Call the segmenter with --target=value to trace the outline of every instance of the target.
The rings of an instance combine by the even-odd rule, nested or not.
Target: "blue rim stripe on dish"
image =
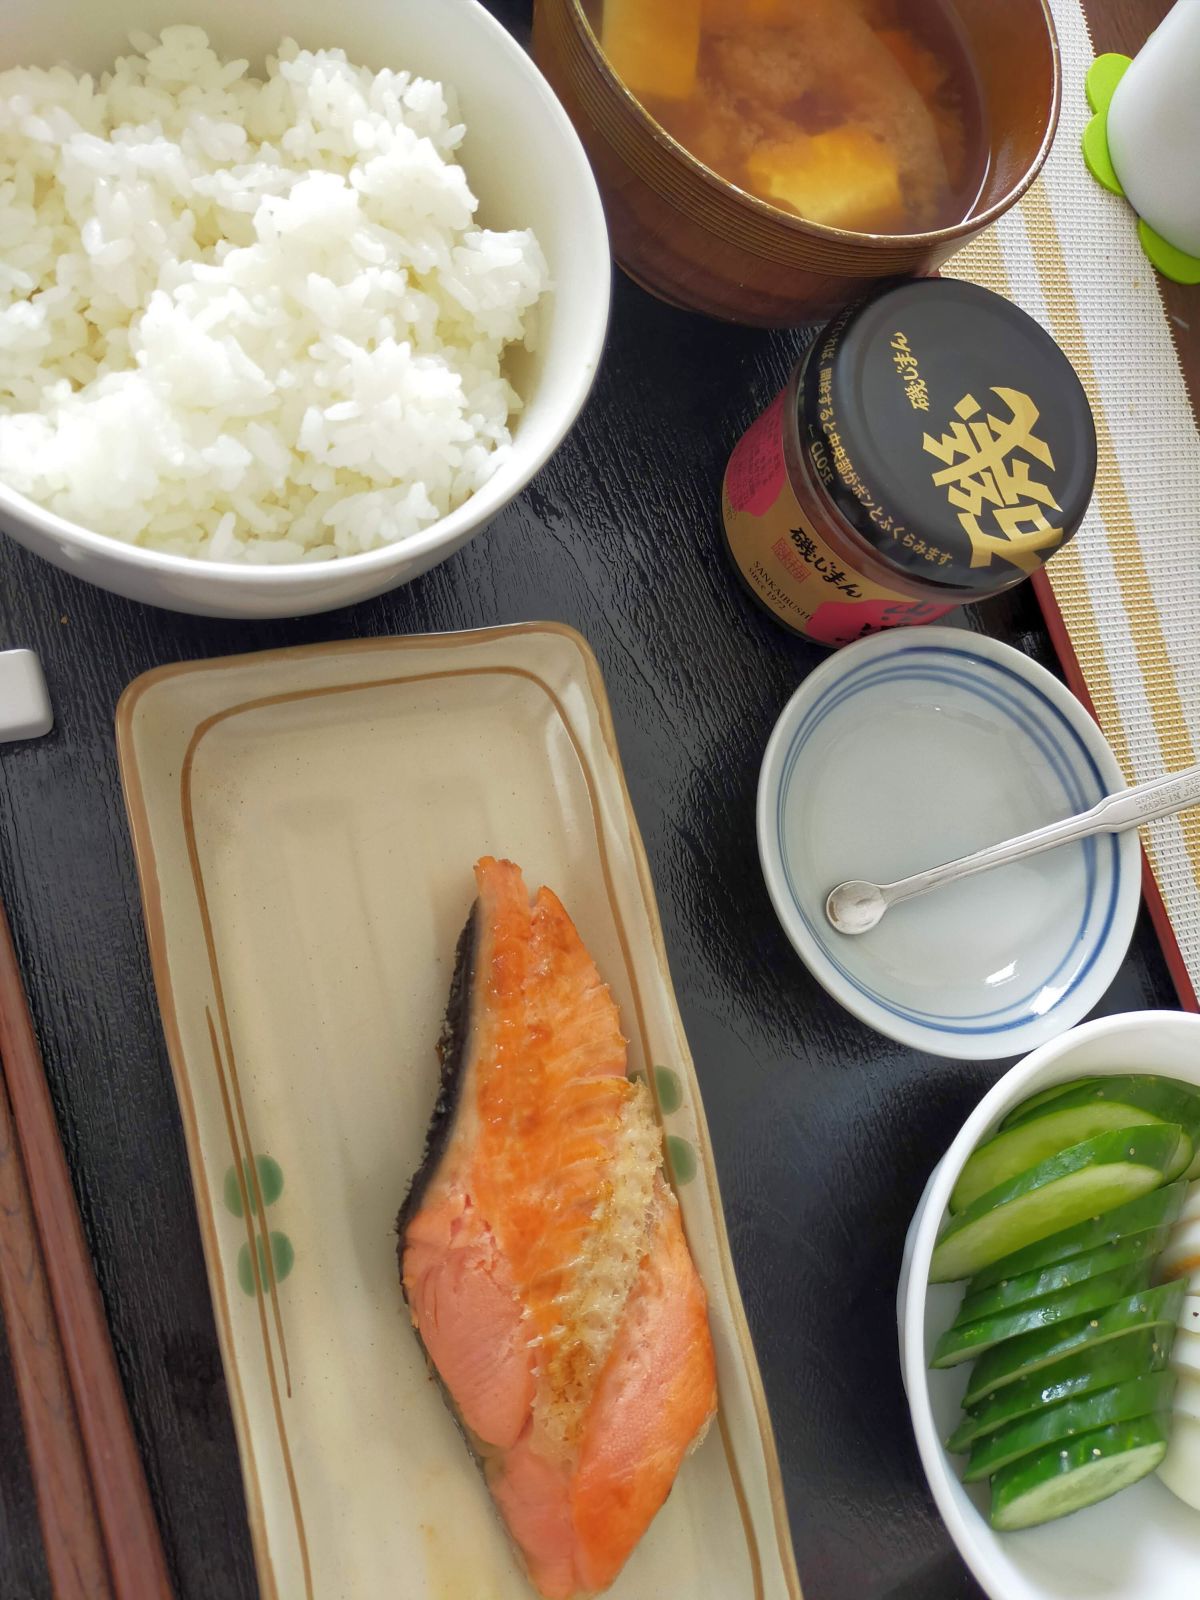
[[[867,661],[839,680],[807,711],[794,736],[807,738],[813,730],[813,717],[821,719],[846,699],[877,682],[889,681],[897,676],[895,668],[897,661],[909,662],[926,655],[953,655],[1005,675],[1023,689],[1036,696],[1045,708],[1053,713],[1078,746],[1099,786],[1098,800],[1105,793],[1105,785],[1094,759],[1065,715],[1042,691],[1012,670],[965,651],[953,651],[945,647],[922,647],[903,652],[902,656]],[[1035,736],[1043,753],[1052,763],[1057,760],[1060,749],[1040,727]],[[1085,804],[1085,796],[1073,770],[1069,768],[1071,777],[1067,796],[1077,805]],[[937,670],[950,675],[955,687],[962,686],[964,679],[940,663],[936,663]],[[782,781],[785,785],[790,776],[791,764],[789,760]],[[1000,708],[1007,713],[1011,710],[1008,702],[1000,702]],[[983,695],[983,686],[971,686]]]
[[[965,686],[962,677],[947,668],[924,667],[919,671],[906,671],[899,675],[885,663],[876,663],[870,678],[857,673],[838,684],[832,694],[825,697],[809,710],[793,737],[806,741],[821,723],[847,700],[878,683],[902,678],[949,684],[957,688]],[[1086,793],[1074,768],[1062,761],[1062,750],[1045,727],[1034,720],[1031,712],[1020,710],[1016,704],[1000,697],[999,689],[971,684],[970,688],[1012,721],[1028,736],[1055,771],[1071,805],[1081,808],[1088,803]],[[790,750],[783,781],[789,781],[794,762]],[[1103,796],[1104,790],[1102,785],[1097,800]]]
[[[1032,994],[989,1013],[951,1021],[942,1016],[899,1007],[861,982],[836,959],[801,904],[792,873],[784,832],[784,805],[797,761],[816,729],[834,709],[876,683],[901,677],[947,683],[975,694],[1008,717],[1046,758],[1070,803],[1078,809],[1102,797],[1107,789],[1094,756],[1065,714],[1041,689],[1013,670],[971,652],[943,646],[917,645],[885,660],[868,660],[835,683],[811,706],[795,732],[783,761],[776,806],[777,845],[794,908],[825,958],[851,987],[892,1016],[944,1033],[973,1034],[1010,1031],[1044,1015],[1029,1004],[1046,990],[1073,959],[1078,960],[1077,947],[1083,943],[1095,893],[1097,839],[1086,841],[1084,852],[1087,889],[1083,918],[1058,967]],[[1024,708],[947,666],[957,659],[1007,680],[1049,712],[1081,756],[1096,785],[1096,796],[1089,802],[1077,770],[1064,760],[1061,744],[1035,715],[1033,707]],[[1056,1007],[1083,982],[1106,942],[1112,926],[1121,879],[1118,839],[1108,839],[1113,876],[1098,939],[1074,971],[1066,988],[1053,1000]],[[999,1021],[1020,1006],[1026,1009],[1009,1021]]]
[[[885,678],[895,678],[895,667],[880,672],[880,664],[873,661],[865,664],[828,692],[812,707],[795,735],[785,762],[785,777],[781,786],[777,816],[780,850],[796,910],[828,960],[850,985],[889,1013],[941,1031],[967,1033],[1002,1031],[1021,1025],[1042,1013],[1030,1011],[1008,1024],[991,1021],[985,1029],[965,1026],[960,1020],[952,1025],[934,1015],[899,1008],[861,983],[839,963],[824,944],[801,905],[789,869],[782,828],[782,800],[801,749],[828,711],[847,698],[845,686],[858,679],[852,694]],[[905,660],[900,663],[902,676],[933,677],[928,668],[922,673],[910,673],[909,663],[919,656],[956,656],[987,667],[1011,679],[1042,702],[1064,726],[1095,776],[1101,794],[1105,788],[1095,761],[1075,730],[1056,706],[1018,674],[990,662],[982,662],[972,653],[939,647],[925,646],[905,652]],[[998,702],[980,685],[967,682],[965,686],[998,707],[1029,736],[1033,737],[1054,768],[1068,795],[1081,796],[1074,804],[1082,804],[1082,795],[1074,772],[1070,771],[1070,783],[1064,781],[1058,750],[1048,751],[1042,741],[1007,702]],[[1054,1000],[1057,1005],[1086,976],[1098,953],[1098,946],[1073,976],[1071,984]],[[1072,958],[1071,947],[1053,974],[1041,984],[1035,994],[1042,994]],[[1114,882],[1101,939],[1102,944],[1114,915],[1117,886]],[[986,1017],[998,1018],[1011,1012],[1015,1006],[1028,1003],[1031,996],[1024,1001],[1013,1001]],[[942,681],[953,681],[956,687],[964,687],[964,678],[957,674],[950,680],[943,671],[938,677]],[[1115,867],[1119,859],[1115,839],[1110,841]],[[1072,945],[1080,943],[1087,915]]]
[[[935,1014],[898,1007],[863,984],[841,965],[819,938],[813,923],[801,906],[783,842],[782,823],[782,798],[803,745],[830,711],[847,698],[844,684],[839,684],[812,708],[795,736],[787,759],[785,780],[780,792],[779,819],[781,853],[789,886],[796,908],[809,932],[821,945],[826,957],[847,982],[890,1013],[943,1031],[966,1032],[990,1032],[1018,1026],[1041,1013],[1027,1009],[1014,1021],[1004,1024],[997,1020],[1024,1006],[1050,986],[1074,956],[1074,947],[1081,943],[1094,895],[1094,853],[1084,852],[1088,876],[1088,901],[1080,927],[1061,962],[1031,995],[1010,1002],[993,1012],[981,1014],[969,1021],[987,1021],[988,1026],[982,1029],[966,1026],[961,1020],[951,1025]],[[1058,747],[1047,747],[1042,730],[1037,730],[1007,702],[998,700],[981,684],[965,683],[960,675],[949,676],[944,670],[935,674],[929,668],[913,673],[905,664],[900,676],[953,683],[957,688],[965,687],[1001,711],[1035,742],[1048,761],[1071,800],[1078,808],[1085,798],[1073,770],[1064,770]],[[897,675],[893,669],[880,672],[878,663],[871,662],[851,676],[858,680],[850,695],[869,687],[885,678],[894,679]],[[1095,954],[1073,976],[1071,983],[1055,1001],[1056,1005],[1085,976]],[[1084,756],[1093,769],[1102,793],[1104,786],[1089,752],[1082,746]],[[910,658],[929,653],[933,646],[906,653]],[[937,654],[966,656],[967,652],[933,651]],[[1016,674],[1007,673],[1025,688],[1031,687]],[[1068,722],[1066,726],[1078,746],[1081,741]],[[1115,908],[1115,885],[1109,908],[1109,920]],[[1065,722],[1052,702],[1049,707]],[[1116,840],[1110,842],[1116,859]]]
[[[1042,727],[1030,720],[1025,714],[981,685],[964,683],[960,676],[927,668],[918,671],[888,672],[865,678],[849,694],[839,693],[815,720],[806,718],[805,744],[830,713],[861,689],[868,689],[883,678],[950,684],[959,689],[964,687],[1005,715],[1041,751],[1075,809],[1081,809],[1088,803],[1074,770],[1062,762],[1060,748],[1049,742]],[[1095,888],[1096,840],[1082,841],[1085,870],[1085,902],[1079,926],[1060,963],[1028,994],[1010,1001],[993,1011],[975,1014],[970,1021],[988,1023],[987,1032],[1007,1025],[994,1021],[1021,1008],[1016,1025],[1039,1013],[1030,1008],[1030,1002],[1045,992],[1074,958],[1074,948],[1081,944],[1091,914]],[[920,1011],[914,1008],[897,1008],[877,991],[861,984],[820,941],[830,962],[846,980],[891,1013],[931,1026],[939,1026],[941,1014]],[[799,903],[799,895],[782,837],[782,789],[779,814],[781,851],[787,884],[803,921],[814,938],[819,937],[812,921]],[[785,779],[788,783],[801,750],[789,750]]]

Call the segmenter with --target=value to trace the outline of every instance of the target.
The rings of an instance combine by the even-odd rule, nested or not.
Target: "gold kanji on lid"
[[[994,386],[991,392],[1009,410],[1006,419],[986,411],[971,393],[964,396],[955,407],[956,418],[939,440],[925,432],[923,448],[945,465],[931,474],[935,485],[944,488],[972,545],[971,567],[989,567],[995,555],[1028,573],[1037,569],[1064,537],[1064,528],[1049,521],[1045,510],[1062,511],[1049,485],[1033,475],[1040,466],[1053,472],[1056,466],[1049,446],[1035,433],[1040,413],[1030,396],[1016,389]]]

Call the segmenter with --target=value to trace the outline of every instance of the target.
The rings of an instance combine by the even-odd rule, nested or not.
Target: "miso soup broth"
[[[585,7],[616,73],[664,129],[714,172],[768,203],[814,222],[856,232],[912,233],[952,226],[970,215],[987,173],[988,142],[979,87],[957,17],[947,0],[586,0]]]

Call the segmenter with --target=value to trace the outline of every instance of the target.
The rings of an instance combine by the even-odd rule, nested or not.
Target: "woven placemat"
[[[1195,763],[1200,745],[1200,437],[1155,276],[1138,243],[1135,217],[1124,200],[1103,190],[1087,173],[1079,149],[1089,115],[1084,80],[1094,52],[1079,0],[1051,0],[1063,55],[1064,97],[1060,130],[1044,173],[1020,205],[942,269],[1009,296],[1047,328],[1071,359],[1089,394],[1098,427],[1099,465],[1095,500],[1079,534],[1049,565],[1039,591],[1072,685],[1089,701],[1130,782],[1144,781]],[[1147,894],[1183,1004],[1196,1010],[1200,982],[1200,810],[1153,824],[1147,835]]]

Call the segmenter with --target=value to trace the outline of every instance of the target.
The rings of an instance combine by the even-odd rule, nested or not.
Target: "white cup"
[[[1134,209],[1164,240],[1190,255],[1200,256],[1200,0],[1178,0],[1134,60],[1117,87],[1108,114],[1108,143],[1113,166]]]

